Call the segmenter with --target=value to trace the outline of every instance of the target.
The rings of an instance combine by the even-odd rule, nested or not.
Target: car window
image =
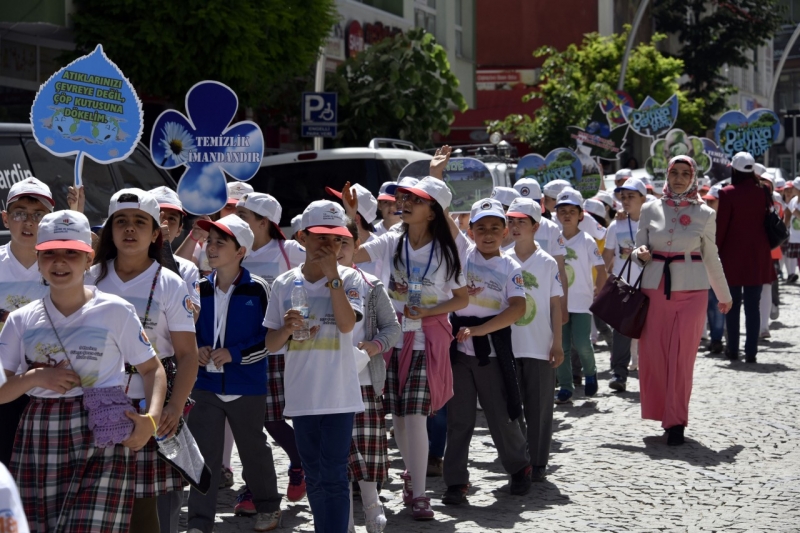
[[[5,204],[10,187],[15,183],[25,178],[33,175],[28,163],[25,153],[18,136],[12,137],[0,137],[0,205],[4,211],[6,208]]]
[[[74,183],[74,169],[75,157],[56,157],[38,145],[33,138],[26,138],[24,144],[35,176],[47,184],[50,188],[58,210],[69,208],[66,201],[68,187]],[[84,183],[86,198],[84,213],[92,225],[100,224],[107,217],[109,201],[115,190],[113,179],[109,167],[98,163],[85,156],[83,165],[82,178]]]
[[[165,181],[162,175],[153,164],[149,156],[141,150],[137,148],[127,159],[111,164],[120,179],[122,180],[121,188],[139,188],[146,191],[159,186],[168,185]]]
[[[379,178],[382,183],[386,181],[397,181],[401,170],[410,162],[405,159],[386,159],[378,161],[385,164],[386,175],[379,170]]]

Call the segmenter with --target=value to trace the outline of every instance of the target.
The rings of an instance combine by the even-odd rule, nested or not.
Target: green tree
[[[710,3],[706,0],[660,0],[654,4],[653,14],[659,31],[676,34],[682,44],[678,57],[683,60],[688,80],[682,85],[693,99],[704,100],[703,123],[711,124],[711,117],[725,110],[727,105],[726,97],[737,91],[720,73],[722,66],[747,68],[754,61],[748,57],[748,52],[768,43],[782,24],[786,23],[786,11],[780,0],[715,0]]]
[[[432,133],[448,134],[454,118],[453,107],[463,112],[467,109],[466,101],[457,88],[460,82],[451,71],[446,52],[434,39],[433,35],[421,29],[414,29],[384,40],[340,65],[335,74],[328,77],[328,88],[339,93],[339,136],[336,143],[346,146],[365,146],[373,137],[392,137],[411,141],[420,146],[430,146]]]
[[[319,49],[337,18],[335,0],[237,0],[187,0],[178,4],[154,0],[75,0],[74,30],[78,56],[90,52],[98,43],[102,44],[107,55],[118,65],[140,93],[163,98],[180,105],[189,88],[201,80],[212,79],[227,84],[237,92],[241,106],[257,107],[272,104],[275,97],[298,76],[308,74],[318,55]]]
[[[527,101],[540,100],[542,104],[533,117],[526,115],[510,115],[503,120],[491,122],[488,126],[489,130],[513,134],[544,155],[554,148],[571,146],[572,142],[567,127],[573,125],[584,126],[599,102],[613,95],[619,78],[622,59],[630,26],[626,26],[625,33],[604,37],[596,33],[587,34],[580,45],[573,44],[563,51],[547,46],[534,51],[535,57],[546,57],[541,69],[540,82],[523,100]],[[685,91],[680,90],[678,80],[684,69],[680,59],[665,57],[655,46],[665,36],[656,34],[650,43],[639,44],[631,51],[624,87],[638,105],[649,95],[660,103],[677,93],[679,98],[679,113],[676,126],[691,134],[705,134],[705,124],[701,121],[703,101],[689,99]]]

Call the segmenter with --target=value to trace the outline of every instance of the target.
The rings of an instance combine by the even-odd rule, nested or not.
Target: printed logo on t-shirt
[[[183,301],[183,306],[186,311],[191,315],[193,312],[194,306],[189,296],[185,295]]]
[[[561,281],[559,272],[556,272],[555,276],[555,280],[558,282],[559,286],[562,286],[562,282]]]
[[[518,274],[514,276],[512,280],[515,285],[520,288],[523,288],[524,284],[523,279],[523,275],[519,274]]]
[[[538,282],[534,274],[523,270],[520,275],[515,276],[514,281],[515,284],[520,285],[517,281],[518,277],[526,291],[525,299],[526,303],[526,309],[525,314],[514,324],[518,326],[526,326],[534,320],[537,310],[535,300],[532,295],[528,294],[527,292],[535,288],[539,288]]]
[[[358,300],[360,297],[359,291],[355,288],[351,288],[347,290],[347,297],[352,300]]]
[[[487,266],[479,266],[471,263],[466,274],[467,284],[467,289],[470,304],[486,308],[499,310],[502,306],[503,294],[507,276],[505,272],[498,272]]]
[[[557,240],[557,242],[560,247],[564,247],[565,246],[565,242],[562,236],[559,236]]]
[[[151,344],[147,335],[144,329],[140,328],[139,337],[140,342],[141,342],[146,346],[151,346]]]
[[[593,252],[596,257],[601,257],[601,255],[598,248],[595,248]]]
[[[575,280],[575,271],[571,264],[566,263],[565,266],[565,270],[567,277],[567,286],[571,287]],[[568,262],[579,258],[572,248],[566,247],[565,262]]]

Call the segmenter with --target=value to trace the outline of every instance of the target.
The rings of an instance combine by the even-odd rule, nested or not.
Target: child
[[[567,283],[570,289],[569,307],[569,320],[563,325],[562,334],[563,352],[568,355],[574,345],[580,359],[585,376],[585,395],[590,397],[597,393],[596,365],[590,336],[591,332],[592,315],[589,310],[596,291],[602,287],[607,278],[603,260],[594,239],[578,227],[584,217],[581,194],[568,186],[558,195],[555,206],[567,249],[566,261]],[[571,359],[566,357],[564,361],[558,368],[557,375],[560,388],[555,401],[560,404],[571,402],[574,388]],[[597,272],[596,283],[592,285],[592,268]]]
[[[215,519],[219,474],[221,470],[225,422],[229,422],[244,467],[256,510],[254,531],[269,531],[279,527],[281,518],[280,501],[272,453],[262,429],[264,424],[267,396],[267,368],[265,340],[266,329],[260,324],[268,305],[269,287],[266,281],[241,267],[242,261],[253,247],[254,236],[248,224],[235,215],[228,215],[215,222],[199,221],[200,227],[209,233],[206,249],[210,265],[215,271],[199,283],[202,304],[196,332],[200,367],[192,396],[196,403],[188,424],[212,473],[210,488],[207,494],[202,494],[193,488],[190,492],[188,507],[188,525],[190,533],[211,532]]]
[[[271,286],[275,278],[292,268],[289,257],[284,246],[285,238],[279,226],[282,208],[274,197],[263,193],[252,193],[244,195],[237,205],[237,215],[248,224],[254,235],[253,249],[241,264],[251,273],[261,277]],[[268,376],[268,391],[266,412],[264,426],[271,437],[283,448],[290,460],[289,473],[289,482],[286,493],[288,501],[295,502],[300,500],[306,495],[306,487],[299,453],[296,445],[294,429],[284,420],[283,411],[285,406],[284,387],[285,358],[283,353],[271,353],[267,356]],[[247,489],[239,495],[234,514],[255,514],[256,510],[252,502],[252,494]],[[230,464],[230,451],[226,442],[225,458]]]
[[[37,265],[36,243],[39,221],[53,210],[55,204],[48,186],[36,178],[30,177],[16,183],[10,189],[7,197],[6,208],[2,213],[3,224],[10,232],[10,242],[0,247],[0,332],[9,313],[47,294],[47,288],[43,281]],[[13,401],[0,405],[0,463],[10,466],[15,434],[20,418],[29,399],[28,394],[23,394]]]
[[[602,253],[608,274],[626,278],[628,270],[622,271],[624,264],[635,247],[635,237],[638,227],[641,209],[646,199],[646,189],[644,183],[636,178],[630,178],[614,190],[619,196],[628,219],[623,221],[614,220],[609,227],[605,244],[605,248]],[[611,389],[618,392],[625,392],[629,369],[634,353],[637,360],[632,363],[638,366],[638,341],[626,337],[617,331],[613,331],[611,362],[613,377],[608,384]],[[633,285],[639,277],[642,268],[635,261],[631,261],[630,282]]]
[[[19,369],[19,374],[5,370],[8,381],[0,390],[0,402],[5,403],[29,392],[31,398],[17,430],[11,470],[18,483],[25,511],[33,531],[127,531],[131,517],[136,477],[136,454],[154,434],[165,396],[166,377],[132,306],[120,298],[84,285],[84,274],[92,262],[91,233],[87,217],[72,211],[58,211],[42,217],[37,237],[38,267],[49,288],[49,294],[11,313],[0,336],[0,360],[5,369]],[[127,379],[122,367],[127,364],[136,365],[139,370],[148,407],[147,414],[138,415],[124,408],[128,405],[123,390]],[[114,399],[116,407],[110,427],[99,416],[93,419],[83,395],[96,397],[99,392]],[[134,423],[125,427],[126,419]]]
[[[468,285],[469,305],[451,315],[455,340],[451,348],[454,394],[447,407],[447,445],[444,456],[443,475],[447,489],[442,499],[445,504],[460,504],[465,502],[469,487],[468,456],[476,418],[476,405],[479,400],[487,420],[490,432],[504,470],[511,475],[510,494],[525,495],[531,486],[531,469],[524,436],[517,420],[521,412],[521,403],[514,368],[510,326],[525,315],[526,301],[519,264],[500,252],[501,244],[508,234],[502,202],[494,199],[484,199],[473,203],[470,215],[470,232],[474,245],[458,232],[456,240]]]
[[[407,319],[422,319],[422,330],[406,331],[391,354],[388,366],[385,399],[388,411],[392,413],[396,440],[407,469],[401,476],[404,480],[403,497],[404,503],[411,506],[414,520],[431,520],[435,516],[425,492],[429,446],[426,418],[445,405],[452,395],[452,372],[449,355],[449,348],[452,336],[447,314],[467,306],[469,299],[454,238],[450,226],[450,217],[446,213],[453,196],[443,180],[429,176],[416,184],[397,188],[396,195],[402,208],[400,232],[390,231],[370,243],[363,245],[354,258],[356,263],[382,258],[390,270],[389,293],[396,311]],[[422,306],[408,307],[408,283],[413,269],[418,269],[422,280]],[[447,157],[437,150],[435,160],[446,166]],[[345,201],[350,216],[355,216],[355,210]]]
[[[378,484],[386,482],[388,460],[387,443],[382,396],[386,377],[386,367],[381,354],[396,343],[402,331],[391,302],[381,281],[374,276],[363,271],[354,265],[352,259],[360,244],[359,239],[345,236],[342,240],[342,245],[338,259],[340,266],[350,266],[359,272],[364,282],[362,287],[364,318],[356,323],[353,333],[353,339],[358,350],[366,352],[369,357],[364,367],[359,370],[359,379],[365,412],[356,414],[353,426],[353,443],[351,447],[348,469],[349,481],[358,482],[365,515],[365,524],[368,533],[381,533],[386,525],[386,518],[378,496]],[[353,235],[358,235],[358,228],[355,221],[347,219],[347,229]],[[354,530],[352,497],[353,493],[351,484],[350,521],[350,530]]]
[[[388,192],[391,186],[392,190],[397,186],[397,182],[389,181],[382,184],[379,191],[379,195],[377,199],[378,203],[378,210],[381,215],[381,219],[375,225],[375,235],[379,236],[385,233],[393,226],[401,221],[397,207],[394,194]]]
[[[193,308],[186,284],[180,276],[162,266],[162,236],[159,204],[152,195],[140,189],[121,189],[111,197],[106,224],[102,230],[96,256],[86,281],[105,292],[119,296],[133,305],[165,369],[168,384],[167,403],[161,412],[159,437],[171,436],[178,428],[196,375],[197,353]],[[153,437],[138,455],[136,496],[137,500],[130,531],[156,530],[156,519],[161,523],[164,533],[176,533],[182,500],[183,479],[178,471],[157,457],[157,443]],[[128,375],[125,392],[136,402],[144,398],[144,389],[136,368],[129,365],[125,368]]]
[[[306,477],[307,492],[316,531],[346,532],[348,528],[350,483],[347,478],[348,457],[352,439],[354,414],[364,411],[359,382],[353,338],[354,325],[363,315],[363,281],[356,270],[338,265],[337,260],[343,237],[351,235],[345,226],[344,210],[335,203],[325,200],[312,202],[303,212],[302,234],[306,245],[306,259],[303,264],[279,276],[273,284],[272,295],[263,324],[267,328],[266,347],[272,353],[286,353],[285,381],[286,399],[285,415],[292,417],[297,443]],[[307,294],[308,317],[304,318],[300,311],[292,308],[292,293],[295,287],[304,287]],[[302,341],[291,340],[294,331],[310,328],[311,339]]]
[[[350,190],[352,195],[356,197],[358,204],[357,209],[357,213],[354,219],[357,225],[358,231],[357,237],[361,243],[366,244],[374,240],[377,236],[373,224],[377,215],[378,202],[368,189],[359,184],[354,184]],[[373,261],[361,263],[360,269],[380,279],[386,285],[389,280],[389,274],[388,269],[384,268],[383,260],[379,258]],[[342,200],[342,193],[326,186],[326,192]]]
[[[527,444],[532,466],[532,481],[544,481],[550,452],[554,406],[551,392],[555,385],[555,370],[563,361],[561,317],[561,284],[557,262],[537,245],[535,239],[542,220],[540,204],[529,199],[521,198],[513,202],[506,213],[510,232],[515,241],[515,248],[509,252],[509,256],[520,264],[526,303],[525,315],[511,327],[517,373],[527,432]]]

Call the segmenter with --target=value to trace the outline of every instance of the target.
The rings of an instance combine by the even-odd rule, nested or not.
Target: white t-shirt
[[[549,355],[553,340],[553,326],[550,313],[550,298],[564,296],[559,276],[557,263],[549,254],[538,248],[523,264],[514,251],[509,254],[511,258],[520,263],[526,301],[526,314],[512,326],[512,344],[515,357],[522,357],[549,360]],[[556,327],[562,327],[559,323]]]
[[[30,530],[15,481],[5,466],[0,462],[0,531],[6,532],[23,533],[29,533]]]
[[[269,285],[280,275],[292,268],[288,252],[284,244],[284,248],[285,256],[281,249],[280,245],[281,241],[277,239],[272,239],[271,241],[257,250],[252,251],[242,262],[242,266],[252,273],[265,279]],[[295,241],[285,241],[288,242],[297,242]]]
[[[374,233],[376,237],[380,236],[387,232],[387,229],[384,225],[385,220],[381,219],[373,224],[375,231]]]
[[[81,377],[82,387],[102,387],[125,386],[127,381],[124,369],[125,362],[135,366],[149,360],[156,355],[137,317],[134,307],[123,299],[103,292],[94,287],[89,287],[93,294],[92,299],[68,317],[64,317],[51,302],[49,294],[44,301],[58,335],[54,331],[47,317],[41,300],[35,301],[20,309],[11,313],[0,335],[0,360],[5,368],[20,368],[22,374],[30,368],[55,366],[66,358],[63,352],[59,338],[68,352],[73,370]],[[76,387],[62,395],[47,389],[35,387],[28,392],[32,396],[49,398],[82,396],[83,391],[81,387]]]
[[[352,336],[354,345],[354,353],[356,368],[358,372],[359,382],[360,386],[367,386],[372,385],[371,375],[368,366],[370,356],[363,350],[356,347],[359,343],[366,340],[365,333],[366,316],[364,319],[357,321],[352,332]],[[362,274],[358,273],[363,283],[360,292],[362,299],[362,309],[366,315],[368,307],[368,299],[371,288]]]
[[[154,293],[146,324],[144,323],[148,300],[154,277],[159,265],[155,262],[138,276],[126,282],[121,281],[114,268],[114,259],[107,263],[108,275],[96,285],[102,291],[119,296],[132,304],[147,333],[153,348],[161,359],[174,355],[170,332],[195,332],[195,325],[189,295],[184,281],[177,274],[162,267]],[[134,374],[131,378],[128,394],[132,398],[144,398],[144,385],[140,375]],[[87,274],[86,284],[94,284],[99,274],[100,265],[94,265]]]
[[[291,268],[295,268],[304,262],[306,258],[306,250],[298,241],[292,240],[286,240],[284,243],[284,247],[289,259],[289,261]]]
[[[407,300],[409,274],[416,266],[424,277],[422,285],[422,306],[430,308],[452,298],[452,291],[466,285],[463,272],[447,279],[447,264],[438,246],[433,241],[415,251],[409,244],[408,249],[410,257],[407,269],[405,246],[401,253],[400,269],[394,265],[394,253],[403,235],[394,231],[389,232],[369,242],[362,246],[373,260],[382,258],[389,273],[387,291],[397,312],[402,313]],[[416,331],[413,350],[425,350],[425,337],[423,331]],[[401,349],[403,341],[402,334],[396,347]]]
[[[539,247],[553,257],[566,255],[564,240],[562,235],[560,226],[551,220],[544,217],[540,218],[540,226],[536,233],[534,238]],[[511,249],[515,248],[512,242]]]
[[[585,212],[584,213],[584,218],[579,222],[578,229],[588,234],[593,238],[597,240],[603,240],[606,235],[607,229],[598,223],[592,216]],[[555,213],[553,213],[552,221],[557,224],[559,230],[563,230],[562,224]],[[537,241],[539,236],[537,231]]]
[[[325,286],[327,279],[323,277],[315,283],[308,282],[303,276],[301,268],[297,267],[281,275],[274,281],[263,325],[269,329],[276,330],[284,326],[284,314],[292,308],[291,297],[295,279],[302,279],[308,295],[310,327],[320,326],[314,338],[301,342],[290,340],[285,347],[285,363],[284,384],[286,401],[284,413],[287,417],[358,412],[364,411],[355,359],[353,333],[341,333],[336,326],[330,294],[331,289]],[[344,291],[357,314],[363,317],[363,280],[358,272],[350,268],[338,266],[339,276],[344,282]]]
[[[38,264],[34,263],[31,267],[26,269],[17,259],[11,251],[11,242],[0,247],[0,310],[7,313],[0,313],[0,319],[6,314],[22,307],[35,300],[40,299],[48,293],[48,287],[42,283],[42,277],[38,269]],[[0,331],[4,324],[0,321]]]
[[[358,264],[359,268],[365,272],[374,276],[381,280],[385,287],[389,282],[390,272],[384,268],[385,260],[382,258],[375,258],[371,261]],[[371,234],[369,238],[363,244],[369,243],[377,239],[377,234]]]
[[[614,251],[613,271],[618,277],[628,257],[635,247],[635,238],[639,223],[629,218],[623,221],[615,220],[609,225],[605,243],[605,249]],[[632,285],[635,282],[641,272],[641,268],[636,261],[631,261],[631,270],[630,281]]]
[[[456,238],[460,258],[465,274],[469,296],[469,303],[466,308],[456,311],[456,315],[463,316],[486,317],[498,314],[509,307],[509,298],[514,297],[526,298],[519,264],[506,254],[485,259],[474,244],[461,235]],[[457,343],[458,350],[470,356],[475,355],[472,339],[467,339],[467,343]],[[496,352],[490,337],[491,357],[496,357]]]
[[[792,214],[789,226],[790,232],[789,243],[800,243],[800,219],[794,215],[794,211],[800,209],[798,206],[798,197],[794,196],[789,202],[787,208]]]
[[[604,267],[604,263],[595,240],[585,232],[579,231],[573,238],[566,240],[567,253],[565,257],[565,268],[567,279],[569,295],[568,302],[568,313],[588,313],[594,298],[594,288],[592,268],[596,266]]]
[[[199,282],[199,269],[193,262],[185,259],[174,254],[174,258],[179,269],[180,275],[186,284],[189,296],[192,302],[197,308],[199,311],[200,307]]]
[[[211,349],[215,349],[224,346],[227,324],[227,312],[231,296],[237,285],[231,284],[227,291],[223,291],[215,285],[214,290],[215,302],[214,313],[214,345]],[[241,395],[230,395],[216,394],[221,400],[227,402],[235,400],[241,397]]]

